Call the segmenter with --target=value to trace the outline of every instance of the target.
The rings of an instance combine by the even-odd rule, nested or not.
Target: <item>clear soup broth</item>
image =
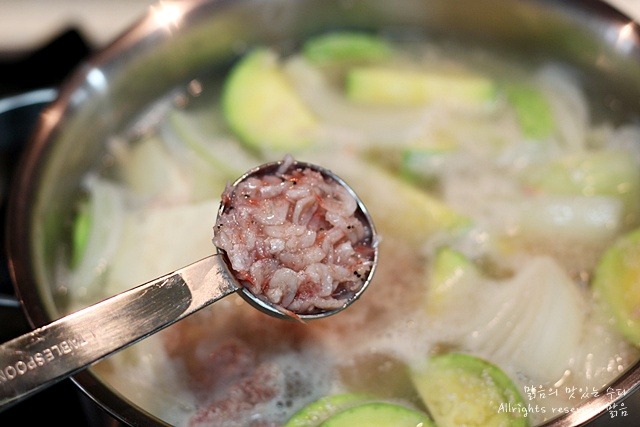
[[[269,318],[233,295],[94,367],[112,387],[136,404],[174,425],[259,426],[283,425],[306,406],[326,396],[366,395],[367,401],[389,402],[437,418],[419,374],[432,356],[462,352],[489,362],[509,378],[520,400],[498,402],[491,411],[533,425],[571,410],[588,396],[605,393],[607,385],[639,357],[632,331],[619,326],[620,308],[606,296],[634,286],[611,272],[605,257],[613,247],[634,253],[633,233],[640,221],[640,127],[593,103],[575,71],[551,62],[530,68],[486,52],[418,40],[346,32],[316,36],[292,53],[264,47],[247,52],[225,75],[203,76],[172,92],[151,108],[128,132],[112,136],[103,168],[86,175],[73,226],[68,258],[59,269],[60,290],[72,310],[144,282],[216,252],[211,239],[220,197],[226,184],[256,165],[281,159],[284,154],[331,169],[349,183],[367,205],[380,235],[380,262],[373,282],[359,301],[337,316],[304,324]]]

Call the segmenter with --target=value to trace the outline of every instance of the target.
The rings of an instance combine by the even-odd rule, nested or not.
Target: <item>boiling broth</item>
[[[226,184],[258,164],[280,159],[284,153],[331,169],[347,181],[368,206],[380,235],[380,263],[373,282],[359,301],[339,315],[305,324],[283,322],[260,313],[236,296],[229,297],[98,365],[95,369],[114,388],[141,407],[175,425],[280,425],[305,405],[327,395],[348,392],[364,393],[422,410],[424,406],[412,383],[410,369],[432,354],[461,350],[488,359],[508,373],[530,405],[544,409],[527,414],[536,423],[556,416],[580,402],[569,390],[599,392],[639,357],[636,349],[622,338],[594,300],[589,281],[604,250],[620,235],[638,226],[640,209],[640,128],[598,111],[597,118],[581,83],[570,69],[555,63],[528,69],[488,53],[415,41],[387,40],[390,52],[382,59],[367,58],[317,62],[302,51],[286,54],[265,50],[272,67],[314,118],[305,144],[282,147],[248,141],[229,121],[230,107],[221,103],[229,77],[202,77],[173,92],[151,110],[142,125],[111,139],[108,168],[88,174],[84,182],[86,196],[79,204],[72,255],[60,272],[60,287],[74,309],[188,264],[216,251],[211,242],[219,198]],[[454,251],[468,262],[462,282],[455,273],[435,287],[436,262],[444,249]],[[411,94],[385,93],[387,85],[367,84],[425,77],[433,86],[429,95],[414,101]],[[273,121],[288,121],[289,115],[275,115]],[[612,179],[617,192],[603,189]]]

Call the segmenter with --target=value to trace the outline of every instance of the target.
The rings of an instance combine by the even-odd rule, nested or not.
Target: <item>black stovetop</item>
[[[18,165],[19,157],[42,108],[55,96],[55,89],[77,64],[93,50],[79,31],[72,28],[63,31],[44,44],[26,52],[0,53],[0,225],[0,299],[0,342],[4,342],[27,332],[31,329],[18,303],[11,283],[6,260],[4,228],[6,212],[6,198],[11,186],[11,177]],[[0,426],[17,426],[48,425],[54,420],[65,426],[83,426],[100,427],[119,424],[107,415],[69,380],[63,381],[11,407],[0,413]]]

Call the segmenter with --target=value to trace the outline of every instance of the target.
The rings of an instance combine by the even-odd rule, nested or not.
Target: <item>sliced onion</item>
[[[554,383],[562,377],[567,369],[572,368],[572,359],[579,349],[587,307],[584,294],[552,257],[541,256],[531,258],[514,277],[503,280],[494,280],[482,275],[470,275],[467,280],[458,282],[459,290],[451,289],[458,297],[443,300],[447,307],[439,307],[437,322],[441,323],[444,329],[443,338],[450,343],[494,361],[500,365],[510,367],[523,377],[542,383]]]
[[[256,158],[246,150],[234,139],[220,135],[220,128],[224,125],[216,123],[215,112],[208,109],[186,111],[177,109],[171,109],[162,127],[162,136],[170,143],[173,150],[190,150],[198,157],[203,160],[212,168],[227,179],[233,180],[259,163]]]
[[[557,66],[547,66],[539,71],[536,77],[543,87],[544,91],[548,93],[548,99],[551,105],[561,141],[561,145],[571,150],[579,150],[586,147],[586,136],[590,123],[588,103],[582,90],[576,83],[575,77],[570,75],[568,71]]]
[[[512,366],[524,375],[541,382],[555,382],[563,376],[566,370],[571,368],[571,361],[579,346],[587,307],[585,297],[578,287],[559,265],[551,257],[538,257],[533,259],[512,279],[504,283],[494,284],[505,288],[493,302],[496,315],[490,322],[477,330],[475,334],[465,341],[468,346]]]
[[[120,145],[119,141],[112,141],[111,151],[116,156],[118,164],[118,173],[125,185],[142,199],[149,198],[155,198],[161,195],[163,199],[168,200],[175,199],[184,200],[188,198],[191,191],[187,176],[181,169],[178,157],[166,149],[165,143],[158,137],[152,135],[132,144]]]
[[[67,287],[69,293],[80,301],[92,302],[96,299],[95,294],[101,289],[96,283],[104,276],[106,266],[113,256],[117,249],[121,239],[125,208],[125,189],[109,181],[89,175],[84,184],[89,192],[88,214],[90,218],[90,228],[88,232],[87,240],[82,257],[77,266],[70,274]]]
[[[122,219],[122,236],[116,251],[110,261],[110,269],[107,276],[106,287],[103,291],[109,294],[115,294],[182,267],[214,253],[215,249],[211,241],[218,204],[214,199],[204,202],[171,206],[152,206],[128,211]]]
[[[546,195],[528,199],[519,205],[516,222],[521,234],[528,237],[534,236],[548,238],[578,241],[587,241],[591,243],[605,243],[619,232],[622,219],[622,204],[617,197],[601,196]]]

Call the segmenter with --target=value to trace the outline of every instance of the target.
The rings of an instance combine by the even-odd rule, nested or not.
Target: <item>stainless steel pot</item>
[[[433,38],[483,46],[517,56],[534,64],[551,58],[579,66],[603,102],[614,108],[640,113],[640,32],[628,17],[595,0],[484,0],[404,0],[391,2],[382,0],[185,0],[158,4],[139,22],[105,49],[78,68],[60,89],[58,98],[42,115],[15,180],[9,209],[8,250],[13,278],[25,311],[35,328],[62,315],[62,307],[53,295],[56,248],[69,230],[65,220],[79,189],[80,177],[100,160],[107,136],[130,125],[144,108],[177,85],[186,83],[195,76],[225,67],[245,48],[258,44],[277,44],[285,48],[319,32],[339,28],[375,29],[383,27],[409,29]],[[90,369],[76,376],[75,381],[84,391],[122,421],[135,425],[162,424],[160,420],[118,395]],[[611,401],[607,395],[580,403],[577,410],[550,422],[559,426],[577,425],[604,413]],[[640,363],[612,383],[613,388],[633,391],[640,382]]]

